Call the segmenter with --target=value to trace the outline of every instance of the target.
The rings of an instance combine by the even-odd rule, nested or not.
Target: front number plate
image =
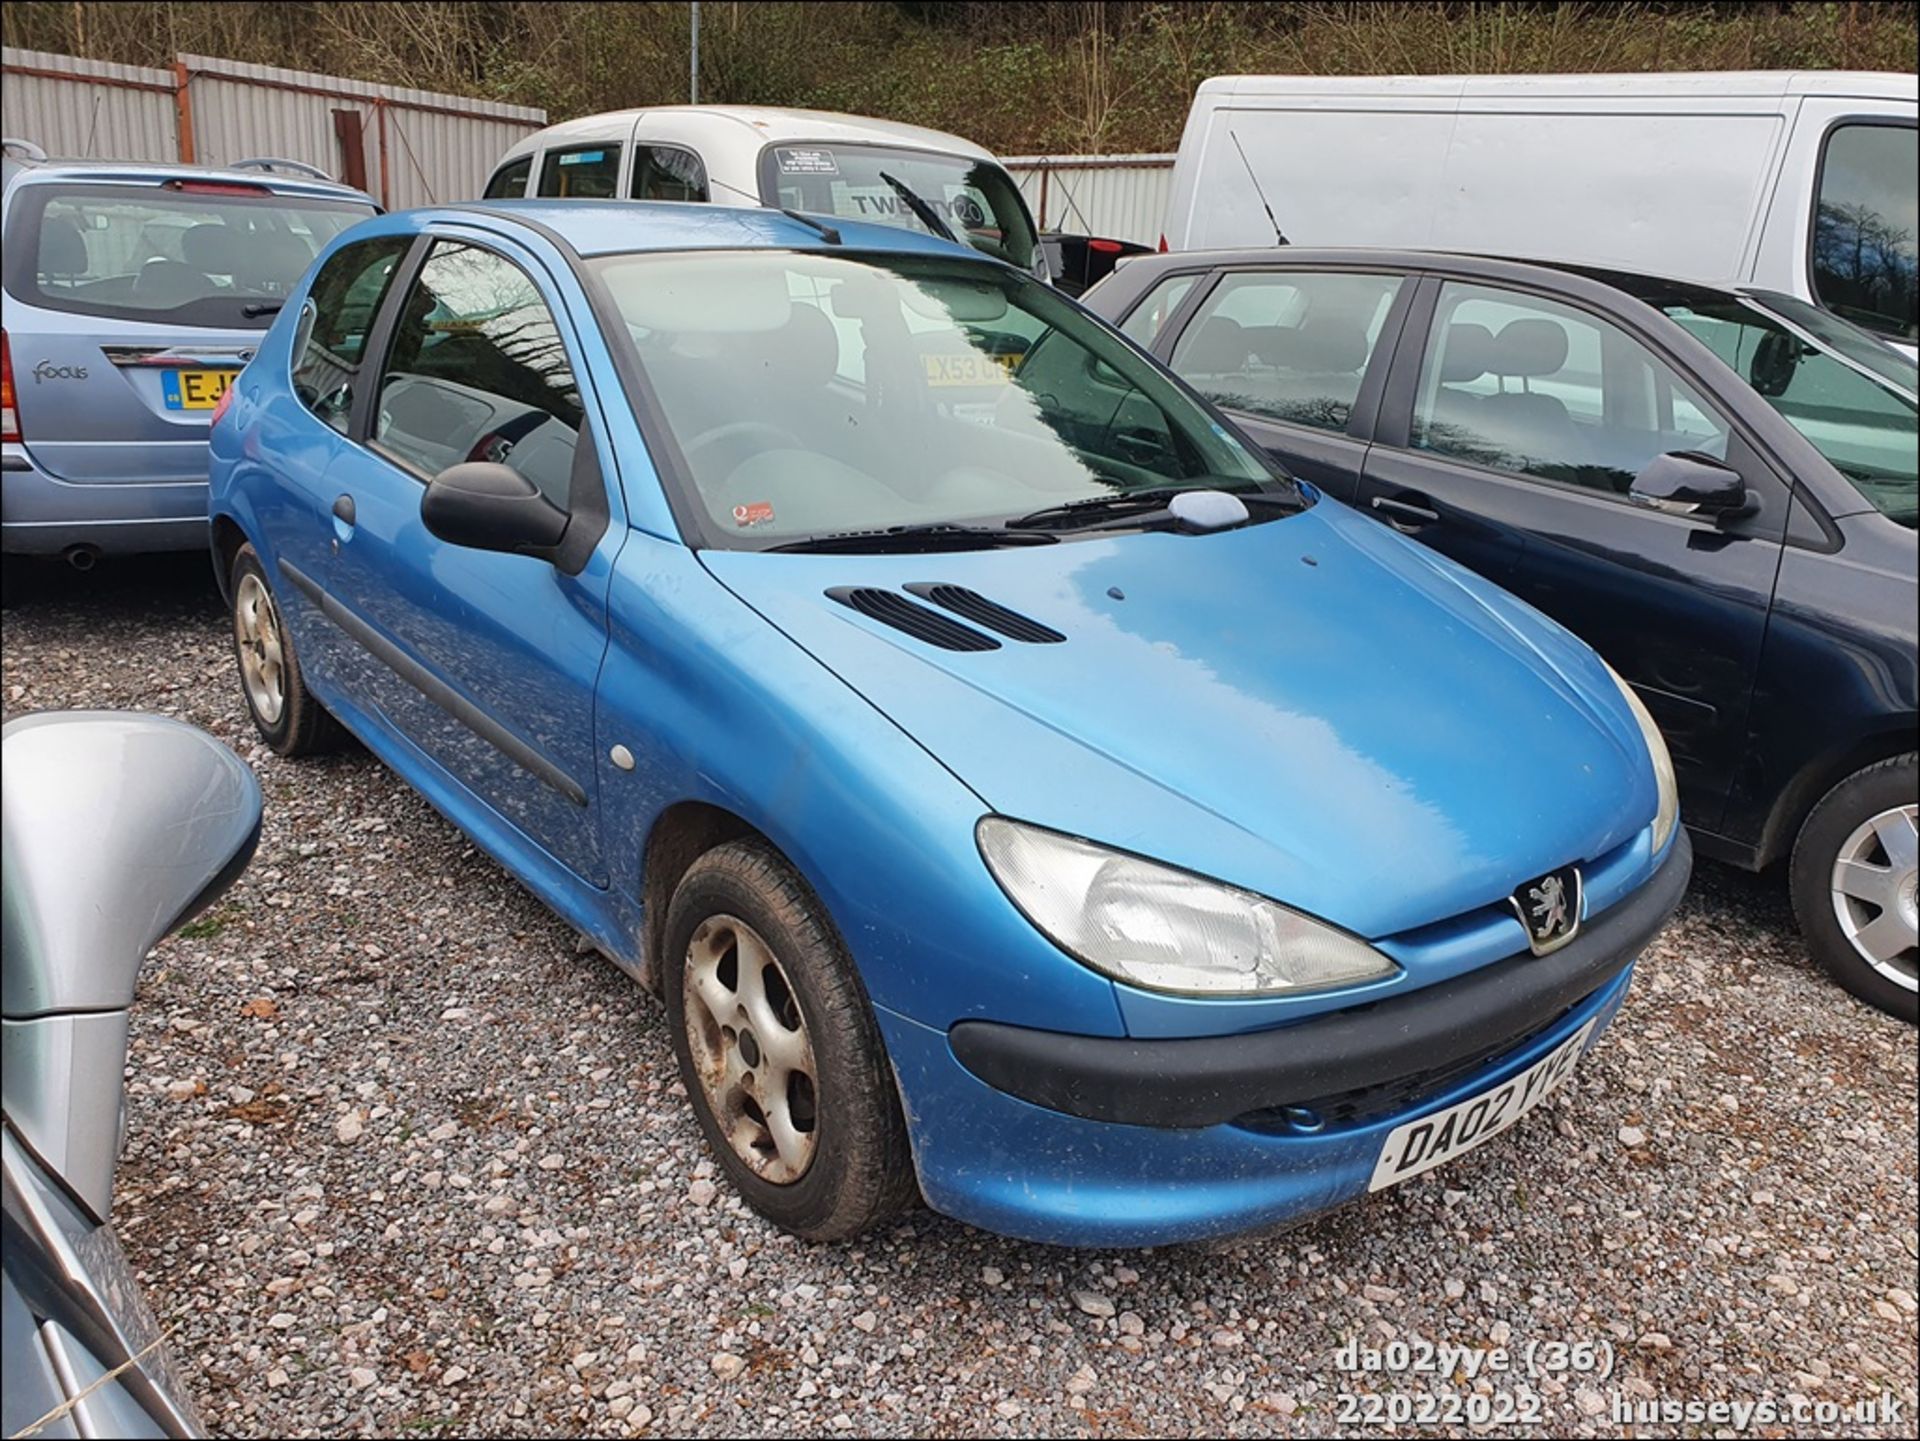
[[[1596,1017],[1540,1061],[1498,1086],[1446,1109],[1399,1126],[1390,1133],[1377,1160],[1368,1189],[1373,1192],[1406,1180],[1460,1155],[1521,1120],[1567,1079],[1595,1030]]]
[[[232,370],[194,369],[169,369],[162,372],[164,405],[171,410],[212,410],[238,373]]]

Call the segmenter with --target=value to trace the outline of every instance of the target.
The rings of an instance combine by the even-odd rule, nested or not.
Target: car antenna
[[[817,232],[827,244],[838,246],[841,242],[841,234],[839,230],[803,213],[793,209],[781,208],[780,213],[797,222]]]
[[[1276,236],[1276,245],[1285,246],[1291,244],[1278,223],[1235,131],[1230,129],[1229,134],[1241,159]]]

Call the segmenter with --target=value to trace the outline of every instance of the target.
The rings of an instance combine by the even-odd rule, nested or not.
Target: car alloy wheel
[[[690,938],[685,959],[683,1016],[689,1047],[710,1111],[737,1157],[766,1182],[784,1186],[800,1180],[812,1162],[817,1142],[817,1066],[807,1026],[789,979],[769,945],[750,925],[728,913],[704,919]]]
[[[285,652],[277,609],[270,592],[257,574],[247,573],[240,578],[234,606],[235,639],[247,698],[262,723],[270,727],[277,723],[286,704]]]
[[[1879,973],[1910,992],[1920,988],[1920,968],[1916,961],[1918,929],[1916,886],[1920,867],[1920,847],[1915,836],[1920,827],[1920,806],[1910,804],[1881,811],[1861,823],[1840,846],[1831,874],[1831,899],[1840,928],[1859,955]]]

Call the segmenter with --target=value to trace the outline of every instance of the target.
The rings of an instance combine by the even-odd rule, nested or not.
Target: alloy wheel
[[[1920,806],[1908,805],[1879,812],[1858,826],[1840,847],[1832,872],[1831,887],[1833,906],[1842,931],[1861,957],[1879,973],[1911,992],[1920,987],[1920,965],[1917,961],[1916,875],[1920,868]]]
[[[234,605],[234,628],[244,690],[257,716],[265,726],[277,724],[286,703],[285,653],[277,608],[271,594],[259,576],[249,573],[240,578]]]
[[[817,1069],[806,1021],[788,978],[767,942],[750,926],[732,915],[718,914],[703,920],[689,941],[684,970],[682,1010],[691,1054],[711,1113],[738,1158],[769,1184],[791,1184],[805,1175],[817,1147]]]

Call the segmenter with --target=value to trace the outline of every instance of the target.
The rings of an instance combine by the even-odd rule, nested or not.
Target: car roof
[[[1514,74],[1323,76],[1238,74],[1212,76],[1201,82],[1196,99],[1207,104],[1262,98],[1385,98],[1471,101],[1492,99],[1531,102],[1546,98],[1570,98],[1588,101],[1752,98],[1773,100],[1806,96],[1914,100],[1915,78],[1912,72],[1776,70],[1746,71]]]
[[[582,257],[631,252],[732,249],[849,250],[916,253],[997,263],[968,246],[951,243],[934,236],[887,225],[821,216],[819,224],[840,232],[840,245],[831,244],[816,227],[776,209],[658,201],[566,200],[538,199],[495,201],[406,212],[401,218],[483,217],[524,223],[556,235]]]
[[[503,158],[515,158],[533,151],[579,141],[625,139],[642,117],[681,122],[676,128],[683,137],[690,123],[710,124],[719,139],[750,141],[757,148],[766,144],[803,141],[844,144],[885,144],[992,160],[991,152],[963,137],[920,126],[826,111],[745,105],[676,105],[644,107],[592,115],[552,125],[516,143]]]
[[[238,169],[170,163],[152,163],[52,158],[37,161],[9,154],[6,167],[9,183],[47,183],[60,181],[154,183],[174,179],[216,181],[267,189],[274,194],[307,198],[364,202],[377,208],[378,203],[370,194],[342,183],[259,169]]]
[[[1115,273],[1132,275],[1136,284],[1150,283],[1151,277],[1166,270],[1323,266],[1387,269],[1443,269],[1475,277],[1553,283],[1554,276],[1570,276],[1604,285],[1652,305],[1718,303],[1738,298],[1742,291],[1626,270],[1541,258],[1500,256],[1481,253],[1375,247],[1274,247],[1170,252],[1128,259]]]

